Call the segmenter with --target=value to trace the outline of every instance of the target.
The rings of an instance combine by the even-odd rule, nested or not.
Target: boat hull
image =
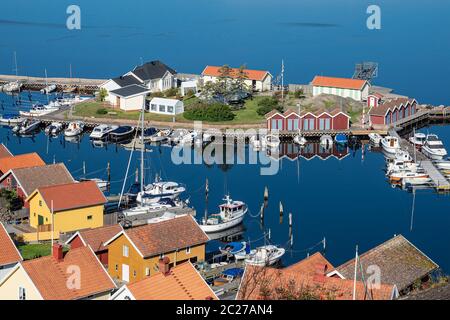
[[[229,229],[238,225],[241,224],[244,218],[244,213],[240,216],[235,218],[235,219],[225,222],[214,225],[200,224],[200,228],[206,233],[210,233],[219,232],[224,230]]]

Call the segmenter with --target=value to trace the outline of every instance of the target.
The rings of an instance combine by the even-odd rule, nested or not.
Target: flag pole
[[[54,207],[53,200],[51,200],[51,216],[52,214],[51,221],[51,225],[52,223],[51,230],[51,247],[52,253],[53,255],[54,238]]]

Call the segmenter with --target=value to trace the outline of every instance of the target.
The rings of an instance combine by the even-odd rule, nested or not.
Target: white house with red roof
[[[340,96],[346,98],[351,98],[357,101],[367,101],[368,96],[369,94],[370,84],[368,81],[356,79],[343,78],[316,76],[311,83],[313,87],[313,96],[317,96],[321,94],[328,94]]]
[[[245,74],[246,79],[245,79],[244,83],[255,91],[267,91],[271,90],[272,76],[269,71],[262,70],[258,70],[244,69],[243,71]],[[220,69],[223,67],[215,66],[206,66],[202,73],[203,83],[212,82],[216,82],[220,78],[221,74]],[[239,68],[231,68],[230,78],[237,78],[240,70]]]
[[[4,225],[0,221],[0,281],[6,276],[15,265],[18,262],[22,261],[23,259],[21,255],[7,231]]]

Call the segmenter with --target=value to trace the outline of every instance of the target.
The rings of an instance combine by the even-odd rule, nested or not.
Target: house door
[[[44,223],[44,217],[40,215],[38,215],[38,225],[43,225]]]
[[[125,264],[122,264],[122,280],[126,282],[129,282],[129,266]]]

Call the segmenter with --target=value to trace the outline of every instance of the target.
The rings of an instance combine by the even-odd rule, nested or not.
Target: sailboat
[[[305,137],[302,136],[301,131],[300,124],[299,126],[297,135],[295,135],[294,139],[293,139],[295,143],[301,146],[303,146],[305,145],[307,141]],[[298,104],[298,113],[300,117],[300,104]]]

